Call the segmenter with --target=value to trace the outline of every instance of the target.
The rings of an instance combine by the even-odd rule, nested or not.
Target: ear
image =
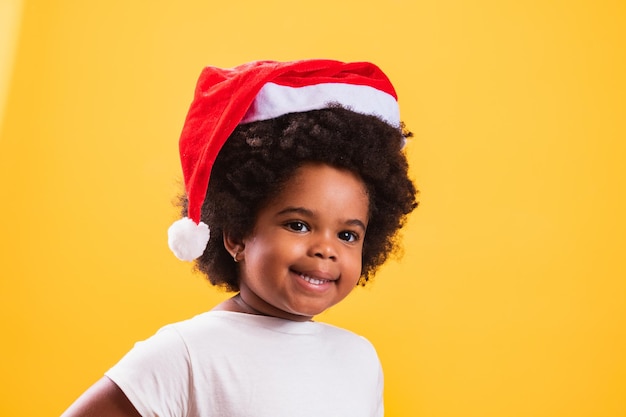
[[[235,261],[238,262],[239,258],[238,257],[244,250],[245,246],[242,240],[238,238],[236,238],[231,234],[225,231],[224,230],[223,237],[223,241],[225,249],[229,252]]]

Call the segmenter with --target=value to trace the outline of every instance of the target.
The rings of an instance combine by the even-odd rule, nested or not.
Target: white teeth
[[[320,285],[330,281],[328,280],[324,280],[318,279],[308,276],[304,275],[300,275],[302,279],[310,283],[316,285]]]

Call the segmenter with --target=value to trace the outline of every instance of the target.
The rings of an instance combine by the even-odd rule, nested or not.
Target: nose
[[[335,246],[336,242],[333,241],[332,236],[329,236],[329,234],[319,234],[313,237],[309,250],[309,255],[315,257],[323,259],[337,260],[337,250]]]

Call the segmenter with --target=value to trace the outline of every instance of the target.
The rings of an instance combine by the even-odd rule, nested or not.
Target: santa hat
[[[209,227],[201,221],[201,210],[207,191],[212,167],[221,148],[238,124],[275,118],[288,113],[301,112],[325,108],[333,104],[339,104],[355,112],[377,116],[393,126],[400,126],[399,112],[395,90],[386,75],[376,65],[365,62],[345,63],[337,61],[316,59],[290,62],[260,61],[249,63],[230,69],[207,67],[202,71],[197,84],[194,97],[185,121],[179,144],[182,167],[188,202],[188,216],[174,223],[168,230],[169,247],[179,259],[189,261],[196,259],[204,252],[210,236]]]

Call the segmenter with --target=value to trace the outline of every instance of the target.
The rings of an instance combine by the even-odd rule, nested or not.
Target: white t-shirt
[[[374,348],[367,340],[348,331],[326,324],[314,322],[296,322],[270,317],[223,311],[211,311],[182,322],[166,326],[146,341],[138,342],[131,351],[106,373],[122,390],[142,416],[213,417],[378,417],[383,415],[382,391],[383,385],[382,371]]]

